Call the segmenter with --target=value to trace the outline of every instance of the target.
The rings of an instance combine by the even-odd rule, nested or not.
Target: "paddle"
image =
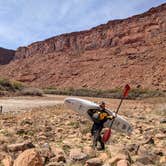
[[[115,119],[117,115],[119,110],[122,103],[126,96],[127,98],[128,94],[128,93],[130,89],[130,87],[128,84],[124,87],[124,91],[122,96],[121,99],[121,100],[115,113],[115,117],[112,121],[110,126],[108,130],[106,130],[106,132],[104,134],[102,139],[104,143],[108,141],[111,135],[111,129]]]

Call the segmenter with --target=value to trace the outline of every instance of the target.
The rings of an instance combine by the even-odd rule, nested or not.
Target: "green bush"
[[[156,90],[141,89],[132,89],[129,94],[128,97],[130,99],[142,98],[157,97],[162,97],[166,96],[166,93],[162,91]]]
[[[0,78],[0,85],[3,87],[10,87],[11,86],[11,82],[7,79]]]
[[[4,91],[8,91],[17,92],[15,91],[20,90],[24,87],[22,83],[17,81],[11,81],[8,79],[4,78],[0,78],[0,90]]]
[[[17,81],[13,81],[12,84],[13,88],[19,90],[23,89],[24,87],[24,86],[21,82]]]
[[[58,89],[51,87],[50,88],[44,89],[44,93],[49,94],[62,95],[75,96],[79,96],[96,97],[111,98],[115,98],[120,99],[122,95],[123,91],[122,89],[118,88],[110,90],[104,90],[90,89],[82,88],[78,89],[70,88],[62,89]],[[154,90],[141,89],[137,88],[139,89],[131,89],[127,98],[128,99],[137,99],[141,98],[154,97],[165,96],[165,92]]]

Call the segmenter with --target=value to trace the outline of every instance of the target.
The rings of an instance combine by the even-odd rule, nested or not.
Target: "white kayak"
[[[87,118],[92,121],[92,119],[88,113],[89,110],[98,110],[100,109],[99,105],[93,102],[86,100],[78,98],[74,98],[70,97],[64,100],[64,103],[67,108],[72,110]],[[114,130],[128,134],[130,134],[132,132],[132,128],[128,121],[123,118],[119,115],[118,114],[114,121],[112,127]],[[112,121],[113,120],[108,120],[104,123],[104,127],[109,127]],[[106,112],[110,115],[115,115],[115,113],[107,109],[106,108]]]

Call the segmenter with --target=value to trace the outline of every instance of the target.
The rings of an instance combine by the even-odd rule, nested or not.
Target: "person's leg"
[[[92,144],[94,145],[92,145],[94,149],[97,147],[97,134],[96,125],[94,123],[91,130],[91,132],[93,139],[93,143]]]
[[[100,126],[99,130],[98,131],[98,137],[97,141],[100,143],[101,147],[100,146],[99,150],[104,150],[105,149],[105,145],[102,139],[101,134],[101,133],[103,126]]]
[[[101,146],[101,150],[104,150],[105,149],[105,145],[102,139],[101,134],[99,137],[99,141]]]

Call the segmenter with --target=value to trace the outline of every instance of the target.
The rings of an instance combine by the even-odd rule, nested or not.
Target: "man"
[[[109,116],[109,115],[106,111],[105,106],[105,102],[102,101],[100,104],[100,109],[98,110],[89,110],[88,112],[92,119],[94,123],[93,124],[91,131],[91,133],[93,137],[93,148],[96,148],[97,146],[97,142],[99,142],[101,146],[101,147],[97,149],[99,150],[103,150],[105,149],[105,145],[103,141],[102,142],[101,132],[104,126],[103,126],[105,122],[109,119],[113,119],[114,118],[113,116]]]

